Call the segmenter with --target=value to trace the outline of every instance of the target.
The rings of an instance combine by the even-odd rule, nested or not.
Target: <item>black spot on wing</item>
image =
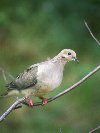
[[[33,67],[30,67],[26,69],[25,72],[27,72],[27,73],[31,71]],[[24,73],[19,74],[21,75],[16,76],[17,80],[18,79],[22,77]]]
[[[28,67],[30,68],[27,68],[26,72],[30,72],[28,71],[32,70],[33,67]]]
[[[18,79],[21,77],[19,75],[15,77]]]

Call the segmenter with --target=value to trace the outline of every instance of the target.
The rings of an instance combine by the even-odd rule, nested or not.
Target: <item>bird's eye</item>
[[[68,51],[68,55],[71,55],[70,51],[69,53]]]

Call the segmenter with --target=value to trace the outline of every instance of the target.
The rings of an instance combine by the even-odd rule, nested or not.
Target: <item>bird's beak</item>
[[[73,57],[73,60],[77,62],[78,64],[79,62],[79,60],[75,57]]]

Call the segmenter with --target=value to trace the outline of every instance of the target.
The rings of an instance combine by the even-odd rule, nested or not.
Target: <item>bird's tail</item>
[[[1,70],[2,74],[5,84],[7,84],[13,80],[15,79],[10,73],[6,72],[2,69]]]
[[[4,81],[6,89],[4,93],[0,94],[0,97],[4,97],[8,95],[8,94],[12,89],[11,90],[10,86],[9,82],[12,80],[14,80],[14,78],[11,74],[10,75],[7,71],[6,74],[4,70],[0,68],[1,70]],[[7,80],[7,78],[8,78],[8,79]]]

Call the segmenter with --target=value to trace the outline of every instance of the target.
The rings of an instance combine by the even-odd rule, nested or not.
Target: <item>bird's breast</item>
[[[63,74],[63,65],[62,67],[59,63],[58,65],[56,64],[50,63],[48,64],[39,66],[38,69],[37,78],[39,82],[43,85],[46,85],[48,89],[48,92],[50,90],[51,91],[59,86],[62,80]]]

